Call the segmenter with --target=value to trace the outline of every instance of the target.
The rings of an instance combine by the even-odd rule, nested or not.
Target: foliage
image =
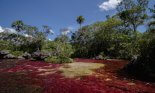
[[[91,26],[86,26],[84,27],[80,30],[74,33],[73,33],[71,42],[75,50],[75,52],[73,56],[74,57],[85,57],[89,56],[89,53],[88,53],[91,46],[93,42],[93,40],[92,42],[94,35],[93,37],[93,33],[90,27]]]
[[[78,24],[80,24],[80,28],[81,28],[81,24],[85,21],[85,18],[82,16],[78,16],[76,21],[77,21]]]
[[[151,18],[150,16],[151,20],[148,24],[149,28],[148,30],[149,32],[153,32],[154,34],[155,30],[155,6],[154,4],[154,9],[150,9],[150,10],[152,14]]]
[[[42,51],[48,52],[47,51],[53,55],[51,56],[61,56],[70,57],[73,52],[73,50],[71,44],[67,43],[63,43],[58,41],[57,42],[53,41],[49,41],[45,43],[42,49]]]
[[[23,55],[23,52],[21,51],[13,51],[10,53],[16,57],[21,56]]]
[[[35,34],[38,30],[38,28],[34,26],[26,25],[24,26],[25,34],[29,35],[29,37],[35,36]]]
[[[63,56],[51,56],[53,57],[49,57],[44,60],[47,62],[56,63],[60,64],[65,63],[70,63],[74,61],[71,59],[71,58]]]
[[[117,6],[118,13],[119,11],[118,15],[120,19],[124,22],[124,26],[131,28],[135,33],[137,30],[137,28],[138,26],[143,24],[147,17],[146,8],[147,10],[148,4],[148,0],[122,0],[118,7]]]
[[[154,62],[155,58],[155,38],[150,38],[152,39],[142,39],[139,44],[140,44],[140,54],[137,58],[137,59],[134,60],[127,65],[124,69],[128,74],[133,75],[141,79],[149,80],[153,81],[151,80],[154,80],[155,76],[155,70],[154,65],[155,67],[155,60]],[[145,74],[145,78],[144,76]]]
[[[135,49],[132,45],[133,38],[132,37],[132,33],[128,34],[124,33],[125,32],[120,31],[122,24],[122,22],[118,19],[114,17],[110,18],[109,17],[106,21],[102,22],[98,22],[94,24],[83,27],[82,28],[82,29],[76,32],[72,35],[72,41],[71,41],[73,46],[75,50],[73,57],[94,57],[100,55],[101,52],[104,52],[104,57],[110,56],[112,58],[119,58],[130,59],[132,55],[133,50],[131,49]]]
[[[42,47],[41,46],[39,41],[35,41],[29,42],[30,41],[25,41],[25,43],[20,45],[19,48],[20,51],[29,52],[27,53],[32,53],[38,50],[38,48]]]
[[[14,48],[12,43],[8,41],[2,40],[0,40],[0,50],[13,50]]]
[[[61,35],[57,37],[56,37],[54,41],[59,42],[65,43],[69,42],[69,37],[65,35]]]
[[[58,40],[54,41],[47,41],[43,47],[43,50],[42,51],[50,53],[51,56],[45,59],[45,61],[55,63],[69,63],[73,61],[73,60],[69,58],[73,52],[73,50],[71,44],[62,42]]]
[[[15,28],[15,30],[19,32],[24,30],[24,24],[22,20],[16,20],[18,21],[14,21],[11,26],[14,28]]]

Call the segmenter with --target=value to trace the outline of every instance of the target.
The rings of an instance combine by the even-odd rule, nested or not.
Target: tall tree
[[[44,25],[43,28],[43,32],[46,38],[47,38],[48,35],[53,34],[54,34],[52,30],[49,26]]]
[[[11,28],[13,28],[18,32],[17,35],[17,43],[19,40],[19,33],[24,30],[24,24],[22,20],[16,20],[18,21],[14,21],[11,26],[13,27]],[[17,51],[17,48],[16,49]]]
[[[135,33],[137,30],[138,26],[142,25],[145,21],[146,18],[147,20],[147,17],[146,10],[148,6],[148,0],[122,0],[122,1],[117,8],[118,12],[119,12],[118,14],[120,19],[123,21],[125,26],[128,27],[130,27]]]
[[[20,31],[24,30],[24,24],[22,20],[16,20],[18,21],[14,21],[11,26],[13,27],[11,28],[13,28],[18,32],[22,32]]]
[[[77,22],[80,26],[80,30],[82,25],[82,24],[85,20],[86,19],[82,16],[78,16],[76,22],[77,20]]]
[[[26,25],[25,26],[25,33],[30,36],[34,36],[35,34],[38,30],[38,28],[34,26]]]
[[[149,27],[149,32],[155,32],[155,6],[154,4],[154,9],[150,9],[151,13],[152,13],[151,20],[148,25]]]

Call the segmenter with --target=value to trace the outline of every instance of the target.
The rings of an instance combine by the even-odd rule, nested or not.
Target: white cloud
[[[48,40],[50,41],[54,41],[53,40],[49,38]]]
[[[31,38],[34,38],[32,36],[27,34],[23,34],[23,36]]]
[[[4,31],[2,27],[0,25],[0,33]]]
[[[15,34],[19,34],[15,29],[9,28],[5,28],[0,26],[0,33],[6,33]],[[27,34],[20,34],[26,37],[33,37]]]
[[[50,30],[50,33],[53,34],[54,34],[54,32],[51,28]]]
[[[4,32],[7,33],[13,33],[17,34],[17,31],[13,30],[15,29],[9,28],[4,28],[0,26],[0,33]]]
[[[109,0],[107,1],[106,1],[99,5],[99,8],[104,11],[105,10],[106,11],[111,10],[116,8],[117,6],[122,0]]]

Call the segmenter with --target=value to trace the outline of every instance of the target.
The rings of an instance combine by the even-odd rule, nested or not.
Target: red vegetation
[[[100,60],[80,59],[75,59],[77,63],[78,62],[98,62],[102,63],[106,65],[104,68],[101,68],[96,70],[96,74],[79,78],[66,78],[59,73],[62,73],[56,70],[62,65],[58,64],[50,64],[42,62],[23,61],[1,62],[0,63],[0,93],[33,93],[29,90],[33,90],[33,92],[34,93],[155,93],[155,84],[153,83],[149,83],[136,80],[131,80],[127,78],[121,76],[116,72],[120,69],[125,65],[127,64],[127,62],[121,61],[110,61]],[[39,75],[42,73],[48,72],[46,69],[53,69],[57,72],[46,75]],[[37,70],[40,69],[44,69],[46,70],[39,71]]]

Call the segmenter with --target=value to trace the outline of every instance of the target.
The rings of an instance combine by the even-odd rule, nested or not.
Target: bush
[[[72,45],[68,43],[64,43],[56,41],[51,42],[50,40],[50,42],[46,42],[43,47],[42,50],[42,51],[50,53],[52,56],[61,56],[70,57],[73,52]]]
[[[155,37],[154,39],[146,40],[145,42],[145,39],[141,45],[140,50],[140,55],[128,64],[124,69],[126,72],[130,74],[140,78],[143,79],[148,79],[146,80],[150,79],[152,82],[152,80],[155,81],[155,67],[154,69],[155,65]]]
[[[7,41],[1,40],[0,41],[0,50],[12,50],[14,48],[12,43]]]
[[[51,56],[53,57],[49,57],[44,60],[47,62],[56,63],[60,64],[65,63],[70,63],[74,61],[70,58],[62,56],[57,56],[59,57],[55,56]]]
[[[23,52],[21,51],[13,51],[10,53],[16,57],[23,55]]]
[[[24,44],[21,44],[18,49],[21,51],[28,52],[28,53],[32,53],[38,50],[39,48],[39,46],[41,46],[39,42],[40,41],[35,41],[29,42],[31,41],[25,41]]]

